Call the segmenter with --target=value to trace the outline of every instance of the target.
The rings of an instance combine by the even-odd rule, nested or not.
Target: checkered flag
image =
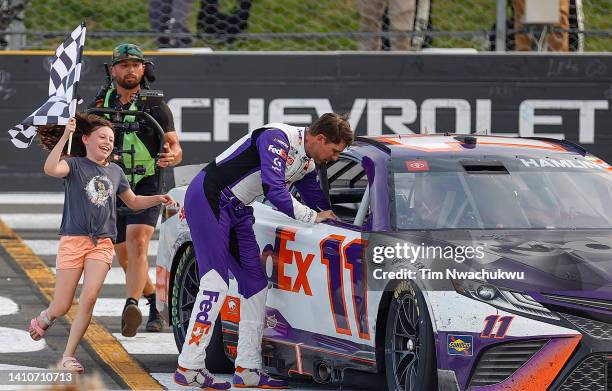
[[[64,125],[68,123],[69,118],[74,116],[76,111],[76,94],[81,68],[82,56],[86,32],[85,24],[81,23],[65,40],[56,50],[55,57],[50,67],[49,98],[44,104],[13,129],[9,130],[13,144],[19,148],[28,148],[36,132],[31,130],[32,125]]]
[[[36,127],[32,126],[26,126],[19,124],[13,128],[8,131],[12,142],[16,147],[21,148],[25,148],[29,147],[33,140],[37,132]]]

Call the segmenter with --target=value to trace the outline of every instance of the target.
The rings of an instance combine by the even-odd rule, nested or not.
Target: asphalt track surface
[[[37,369],[52,368],[61,356],[66,342],[71,321],[76,313],[74,304],[68,315],[51,328],[42,341],[35,342],[31,340],[27,331],[30,320],[45,308],[53,294],[55,257],[57,252],[58,240],[57,231],[60,224],[63,199],[63,194],[0,193],[0,381],[7,373],[16,369]],[[167,327],[160,333],[149,333],[144,330],[148,308],[145,300],[141,299],[139,306],[144,316],[143,325],[136,337],[127,338],[120,335],[120,317],[124,302],[124,274],[115,259],[94,309],[94,319],[76,355],[85,367],[89,377],[96,375],[104,385],[104,389],[167,389],[186,390],[191,388],[177,385],[171,380],[178,354],[171,328]],[[324,386],[307,379],[290,379],[290,387],[294,390],[381,390],[385,387],[378,378],[360,376],[346,379],[344,385]],[[149,248],[149,272],[155,282],[155,256],[157,249],[157,230]],[[0,384],[0,390],[16,389],[15,384]],[[219,375],[229,380],[232,375]]]

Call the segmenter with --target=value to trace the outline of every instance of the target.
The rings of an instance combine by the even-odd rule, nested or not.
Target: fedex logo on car
[[[268,243],[262,251],[261,258],[263,270],[269,270],[267,262],[272,261],[271,273],[266,272],[275,289],[305,296],[311,296],[316,301],[325,298],[329,299],[330,316],[337,333],[350,336],[354,333],[364,340],[370,340],[370,334],[367,305],[367,266],[364,261],[367,241],[357,238],[334,234],[327,234],[313,247],[303,240],[296,240],[298,229],[280,226],[276,228],[274,245]],[[314,292],[309,279],[308,273],[313,264],[317,265],[316,259],[325,270],[324,274],[327,289]],[[355,321],[356,329],[351,330],[349,319],[351,315],[351,302]],[[345,284],[350,285],[351,297],[345,297]],[[316,254],[307,250],[317,248]]]
[[[274,246],[267,244],[262,253],[262,261],[265,262],[270,255],[274,261],[273,268],[274,270],[272,279],[277,289],[299,293],[301,291],[308,296],[312,296],[312,292],[307,275],[309,269],[314,259],[315,254],[306,254],[300,251],[289,250],[287,244],[295,242],[296,230],[278,227],[276,231],[276,240]],[[295,263],[297,270],[297,276],[293,278],[285,273],[285,266]]]
[[[209,320],[209,313],[214,303],[218,301],[219,295],[220,293],[206,290],[202,291],[203,298],[198,309],[201,310],[197,313],[195,322],[189,342],[190,345],[194,343],[199,346],[200,341],[203,335],[208,334],[211,324]]]

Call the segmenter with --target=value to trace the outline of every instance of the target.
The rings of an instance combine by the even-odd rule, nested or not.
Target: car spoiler
[[[544,137],[521,137],[523,138],[547,142],[557,144],[567,149],[573,150],[584,156],[589,153],[585,148],[578,144],[565,139],[559,139]]]

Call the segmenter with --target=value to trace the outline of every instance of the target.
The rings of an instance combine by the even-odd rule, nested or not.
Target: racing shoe
[[[272,378],[264,371],[259,369],[248,369],[237,367],[232,381],[234,386],[238,388],[253,388],[276,389],[284,389],[288,388],[288,383],[285,381]]]
[[[149,308],[149,312],[148,319],[146,325],[146,331],[151,332],[160,332],[163,330],[164,324],[162,319],[156,307],[156,294],[152,294],[146,297],[148,301]]]
[[[228,389],[232,386],[229,382],[216,380],[214,376],[205,368],[195,370],[183,368],[178,366],[174,374],[174,382],[183,386],[192,386],[207,390],[224,390]]]

